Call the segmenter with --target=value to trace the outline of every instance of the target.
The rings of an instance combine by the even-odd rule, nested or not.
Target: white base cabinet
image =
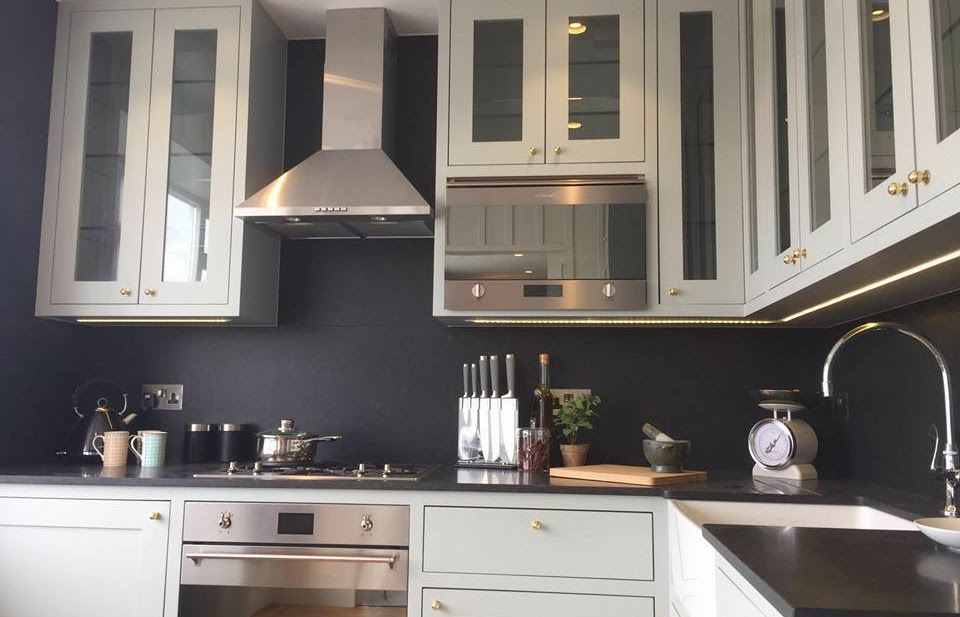
[[[169,501],[0,498],[0,615],[42,617],[70,615],[74,617],[161,617],[164,613],[164,597],[168,540]]]
[[[595,615],[633,617],[654,617],[654,599],[650,597],[632,597],[593,595],[580,595],[556,593],[507,592],[451,589],[423,589],[422,617],[453,615],[460,617],[515,617],[519,615],[526,617],[582,617],[586,615]]]

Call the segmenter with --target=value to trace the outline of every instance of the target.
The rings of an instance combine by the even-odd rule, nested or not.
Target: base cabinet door
[[[735,584],[722,569],[717,568],[716,573],[716,614],[722,616],[753,617],[767,617]]]
[[[650,597],[636,597],[547,593],[441,589],[423,589],[421,617],[448,616],[469,617],[581,617],[588,615],[643,617],[654,617],[654,599]]]
[[[164,595],[168,534],[169,502],[57,499],[1,498],[0,506],[0,616],[56,617],[67,615],[74,617],[162,617],[164,610]]]

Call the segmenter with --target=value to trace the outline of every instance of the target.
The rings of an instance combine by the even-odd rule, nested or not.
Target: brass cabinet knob
[[[144,294],[149,297],[152,297],[156,295],[156,290],[152,288],[148,287],[144,290]]]
[[[530,147],[532,148],[529,148],[529,153],[531,156],[535,156],[539,152],[538,148],[534,147]]]
[[[543,525],[541,521],[536,519],[535,519],[531,521],[531,528],[536,531],[538,531],[542,529]]]
[[[793,265],[797,263],[797,258],[795,255],[791,254],[783,257],[783,263],[787,265]]]
[[[124,297],[129,297],[132,293],[131,289],[127,287],[123,287],[122,289],[121,287],[120,294]]]
[[[668,290],[668,295],[675,297],[679,294],[679,290],[676,288],[671,288],[669,289]]]
[[[431,604],[431,609],[435,611],[437,611],[441,610],[443,606],[441,602],[438,600],[433,600]]]
[[[887,190],[888,194],[895,197],[898,196],[906,196],[909,190],[909,186],[906,182],[902,183],[897,182],[893,182],[888,186]]]
[[[929,170],[912,170],[908,175],[908,181],[912,184],[917,184],[922,182],[924,184],[929,184],[931,178],[931,174]]]
[[[791,253],[793,254],[786,255],[783,259],[784,264],[793,265],[797,263],[801,259],[807,257],[807,250],[804,248],[797,248]]]
[[[149,516],[149,520],[155,521],[160,520],[161,516],[160,512],[151,512]]]
[[[555,155],[560,155],[562,152],[562,148],[558,146],[556,147],[555,147],[553,151]]]

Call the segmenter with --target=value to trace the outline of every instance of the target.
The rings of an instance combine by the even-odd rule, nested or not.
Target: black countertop
[[[761,595],[786,617],[844,617],[869,615],[873,617],[903,616],[926,617],[960,614],[960,556],[940,547],[918,532],[808,528],[790,528],[720,525],[704,525],[703,536]]]
[[[746,472],[711,472],[706,482],[656,487],[645,487],[601,482],[555,478],[546,475],[496,470],[459,469],[452,465],[439,465],[418,482],[346,479],[306,481],[243,477],[193,478],[195,473],[222,469],[223,465],[168,465],[155,470],[129,466],[115,470],[98,466],[82,466],[49,464],[0,467],[0,484],[199,487],[344,489],[491,492],[547,494],[582,494],[636,496],[661,496],[671,499],[833,504],[840,505],[868,505],[905,518],[936,515],[941,504],[932,499],[887,488],[873,483],[851,480],[824,480],[797,482],[751,478]]]

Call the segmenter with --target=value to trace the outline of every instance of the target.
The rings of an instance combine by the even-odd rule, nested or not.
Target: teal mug
[[[164,464],[167,435],[166,431],[148,430],[143,430],[130,438],[130,449],[140,462],[143,467],[160,467]]]

